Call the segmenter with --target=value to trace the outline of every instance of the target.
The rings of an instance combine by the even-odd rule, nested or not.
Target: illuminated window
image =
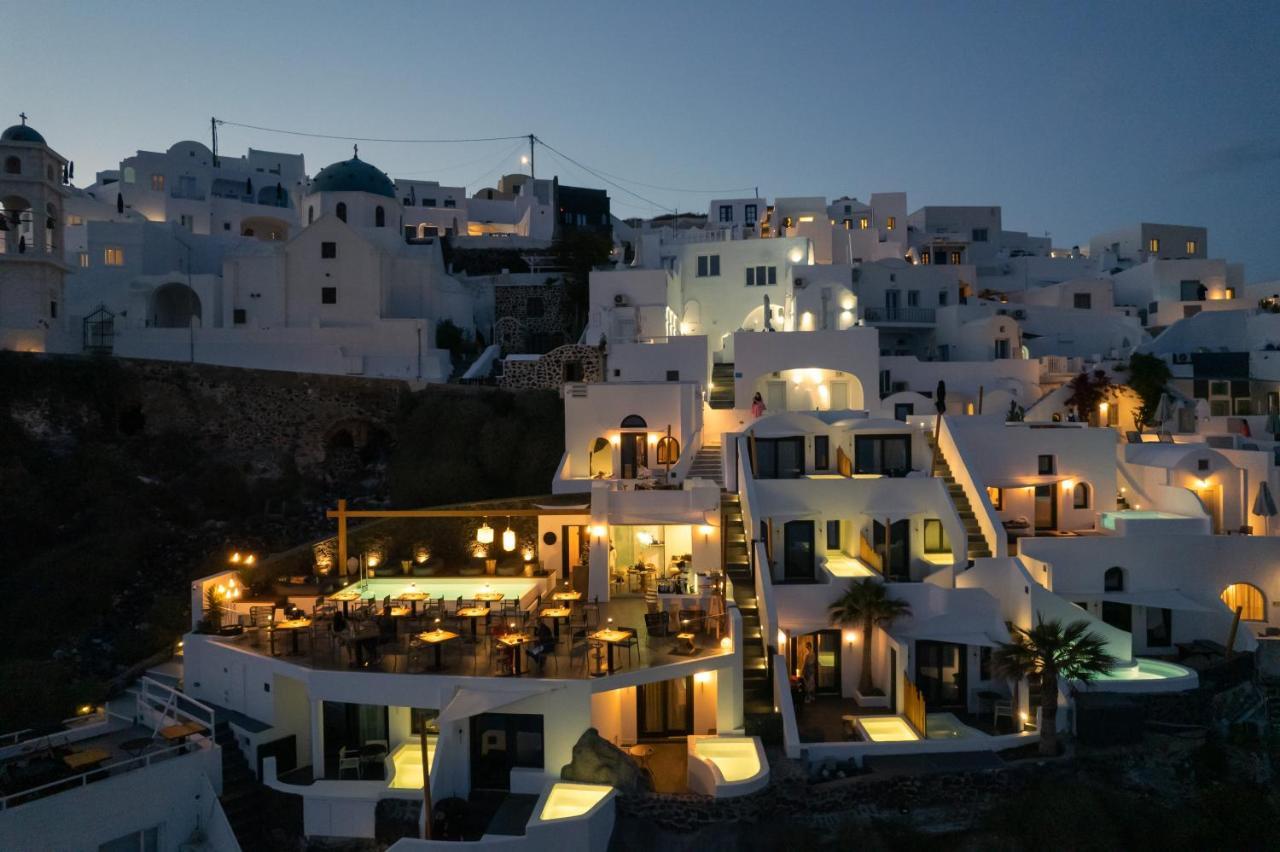
[[[1224,298],[1229,300],[1235,298],[1236,296],[1235,288],[1231,287],[1226,287],[1224,290]]]
[[[958,265],[962,263],[962,253],[959,251],[950,251],[949,262],[952,265]]]
[[[865,216],[859,218],[859,230],[865,230],[869,228],[869,218]]]
[[[79,259],[79,266],[86,269],[89,265],[89,256],[87,252],[79,252],[78,261]]]
[[[1194,255],[1197,251],[1197,241],[1193,240],[1187,240],[1185,246],[1186,254],[1190,255]]]
[[[1160,242],[1158,238],[1150,238],[1148,244],[1148,248],[1149,252],[1155,253],[1159,252],[1160,248]]]
[[[999,511],[1003,510],[1003,489],[996,487],[987,487],[987,494],[994,510]]]
[[[929,251],[925,250],[920,252],[918,258],[918,263],[921,265],[927,265],[931,264],[931,255]]]
[[[1221,594],[1221,599],[1233,613],[1238,607],[1241,611],[1241,619],[1245,621],[1266,621],[1265,600],[1261,591],[1256,587],[1247,583],[1236,583],[1225,588]]]
[[[151,174],[151,187],[153,191],[163,191],[165,184],[165,176],[162,174]]]
[[[886,218],[886,229],[890,231],[895,229],[896,225],[896,217],[890,216]]]
[[[108,266],[123,266],[124,260],[123,249],[118,247],[108,247],[104,249],[104,264]]]
[[[83,217],[78,215],[70,214],[67,218],[67,226],[71,227],[83,225]]]

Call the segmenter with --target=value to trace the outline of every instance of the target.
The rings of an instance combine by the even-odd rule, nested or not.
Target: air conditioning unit
[[[1013,318],[1021,320],[1026,318],[1026,314],[1025,310],[1021,309],[1017,309],[1012,312]]]
[[[1173,356],[1173,363],[1178,364],[1187,364],[1191,363],[1191,358],[1189,353],[1175,353]]]
[[[804,289],[806,285],[805,279],[801,277],[798,277],[794,279],[793,285],[795,289]]]
[[[619,293],[614,296],[614,305],[620,307],[629,305],[629,298],[624,294]]]

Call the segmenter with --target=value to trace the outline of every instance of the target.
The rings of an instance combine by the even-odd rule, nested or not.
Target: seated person
[[[528,655],[538,665],[540,672],[545,666],[545,656],[554,650],[554,638],[552,630],[545,623],[540,620],[535,630],[534,639],[528,649]]]

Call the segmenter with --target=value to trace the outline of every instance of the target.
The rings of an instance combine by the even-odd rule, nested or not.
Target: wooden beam
[[[395,510],[345,510],[345,500],[340,500],[339,509],[326,511],[327,518],[441,518],[492,517],[536,517],[543,516],[590,515],[590,507],[572,508],[522,509],[488,508],[466,509],[417,509]]]
[[[329,512],[329,517],[337,517],[338,521],[338,574],[343,577],[347,576],[347,552],[348,548],[346,514],[346,499],[339,499],[337,513]]]

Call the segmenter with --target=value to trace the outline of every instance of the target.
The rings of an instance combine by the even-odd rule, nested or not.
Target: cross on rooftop
[[[358,144],[353,144],[353,158],[358,159]]]
[[[25,125],[28,117],[24,112],[20,112],[19,114],[22,124]]]

